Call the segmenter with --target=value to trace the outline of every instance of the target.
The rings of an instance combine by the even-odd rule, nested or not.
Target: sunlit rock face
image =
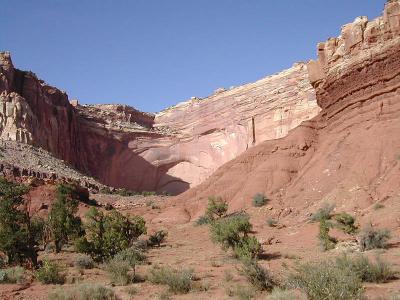
[[[266,140],[277,139],[286,136],[289,130],[316,115],[321,110],[316,102],[315,93],[309,81],[306,65],[302,63],[296,64],[291,68],[253,83],[225,90],[220,88],[212,95],[203,99],[195,98],[154,114],[144,113],[125,105],[81,105],[74,99],[70,104],[67,94],[37,78],[35,74],[18,70],[13,67],[10,54],[3,51],[0,55],[0,139],[13,140],[44,148],[78,169],[108,185],[136,190],[148,190],[178,194],[200,183],[221,165],[236,157],[247,149]]]
[[[286,208],[290,207],[292,211],[308,208],[317,203],[335,203],[337,207],[350,210],[364,209],[379,201],[397,201],[400,194],[400,107],[400,0],[392,0],[387,3],[382,17],[369,21],[364,17],[357,18],[354,22],[343,26],[341,35],[318,45],[318,60],[309,62],[308,67],[311,84],[315,88],[318,104],[322,109],[318,115],[290,131],[283,139],[265,141],[247,151],[220,167],[206,180],[194,188],[178,196],[177,201],[185,204],[185,209],[194,219],[204,212],[208,195],[219,195],[228,201],[230,209],[234,211],[251,205],[251,200],[256,192],[264,193]]]

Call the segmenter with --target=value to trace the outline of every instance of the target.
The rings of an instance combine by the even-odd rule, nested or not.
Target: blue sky
[[[194,96],[203,97],[212,93],[215,89],[251,82],[289,67],[295,62],[308,60],[316,57],[316,44],[340,33],[341,25],[351,22],[359,15],[365,15],[371,19],[381,14],[386,0],[175,0],[90,0],[34,0],[0,0],[0,26],[2,30],[0,37],[0,50],[11,50],[14,64],[18,68],[32,71],[49,83],[67,92],[70,98],[77,98],[82,103],[125,103],[144,111],[155,112]]]

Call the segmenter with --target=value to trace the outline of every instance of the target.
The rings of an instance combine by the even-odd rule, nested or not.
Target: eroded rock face
[[[308,65],[311,81],[316,90],[317,100],[322,110],[316,117],[303,123],[292,131],[285,138],[261,143],[219,168],[212,176],[197,187],[181,194],[177,200],[188,199],[186,209],[195,217],[203,213],[209,195],[220,195],[230,202],[231,209],[235,210],[251,205],[251,198],[257,191],[275,199],[285,207],[303,209],[320,202],[331,202],[344,209],[362,209],[372,205],[376,202],[398,197],[400,190],[398,183],[400,179],[400,17],[400,1],[392,1],[386,4],[383,16],[369,22],[364,18],[357,18],[354,23],[343,26],[341,36],[318,45],[319,58]]]
[[[79,105],[75,99],[71,105],[66,94],[38,79],[33,73],[20,71],[14,68],[9,53],[3,52],[0,56],[0,139],[17,141],[44,148],[83,172],[98,179],[105,184],[137,190],[149,190],[164,191],[174,194],[182,192],[206,179],[214,170],[226,162],[236,157],[247,149],[265,140],[281,138],[303,121],[315,116],[320,109],[316,103],[314,91],[310,84],[305,64],[297,64],[289,69],[256,82],[228,90],[220,89],[213,95],[204,99],[194,99],[163,111],[155,115],[140,112],[130,107],[122,105]]]

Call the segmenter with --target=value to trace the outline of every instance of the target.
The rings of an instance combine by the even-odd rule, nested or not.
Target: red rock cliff
[[[20,71],[14,68],[9,53],[3,52],[0,56],[0,108],[0,134],[2,139],[14,140],[44,148],[87,174],[99,178],[101,182],[112,186],[125,187],[135,190],[149,190],[166,191],[176,194],[200,183],[222,164],[234,158],[247,149],[263,141],[283,137],[291,129],[297,126],[303,121],[315,116],[320,110],[316,103],[314,91],[309,82],[307,70],[305,64],[297,64],[289,69],[256,82],[225,91],[220,89],[213,95],[207,98],[188,101],[154,115],[140,112],[130,107],[121,105],[71,105],[66,94],[38,79],[33,73]]]
[[[292,207],[294,211],[303,209],[320,202],[333,202],[337,205],[353,209],[367,207],[378,201],[389,201],[399,196],[400,190],[398,183],[400,179],[400,1],[391,1],[386,4],[383,16],[371,21],[364,17],[358,18],[352,23],[343,26],[340,36],[318,45],[318,60],[310,62],[308,66],[311,81],[316,90],[317,100],[322,110],[316,117],[292,130],[287,137],[262,143],[222,166],[207,181],[179,196],[177,200],[189,199],[186,209],[196,216],[202,213],[209,195],[221,195],[231,203],[231,208],[236,209],[250,205],[252,196],[257,192],[262,192],[276,200],[284,207]]]

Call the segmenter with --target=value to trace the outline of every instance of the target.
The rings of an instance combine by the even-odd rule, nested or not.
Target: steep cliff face
[[[247,149],[263,141],[282,137],[303,121],[315,116],[320,109],[316,102],[315,93],[309,82],[306,64],[297,64],[289,69],[256,82],[228,90],[219,90],[213,95],[204,99],[195,99],[165,110],[155,115],[140,112],[130,107],[121,105],[80,105],[75,102],[71,105],[66,94],[38,79],[33,73],[20,71],[14,68],[9,53],[1,53],[0,58],[0,105],[2,109],[0,113],[0,139],[17,141],[44,148],[87,174],[96,177],[105,184],[137,190],[147,190],[166,191],[173,194],[182,192],[206,179],[216,168],[239,155]]]
[[[194,216],[201,214],[206,204],[206,200],[209,195],[221,195],[231,202],[231,209],[237,209],[251,204],[251,198],[255,192],[263,192],[287,207],[301,210],[321,201],[332,202],[349,209],[365,208],[378,201],[388,201],[400,196],[400,161],[400,1],[392,1],[386,4],[383,16],[369,22],[364,18],[357,18],[353,23],[343,26],[341,36],[318,45],[318,60],[310,62],[308,66],[311,81],[316,90],[317,100],[323,110],[314,118],[305,122],[290,132],[287,137],[277,140],[264,142],[219,168],[210,178],[197,187],[181,195],[177,200],[192,199],[187,204],[187,209]]]
[[[315,93],[310,84],[305,64],[296,64],[291,68],[275,75],[270,76],[256,82],[228,90],[220,90],[210,97],[201,100],[197,99],[182,103],[155,115],[154,129],[166,129],[173,134],[173,139],[151,140],[145,139],[136,141],[136,146],[142,157],[156,165],[171,165],[166,173],[173,177],[179,178],[193,186],[199,184],[221,165],[236,157],[247,149],[263,141],[280,138],[286,135],[289,130],[297,126],[303,121],[311,118],[317,114],[320,109],[316,103]],[[165,186],[176,184],[165,180],[161,183]]]

